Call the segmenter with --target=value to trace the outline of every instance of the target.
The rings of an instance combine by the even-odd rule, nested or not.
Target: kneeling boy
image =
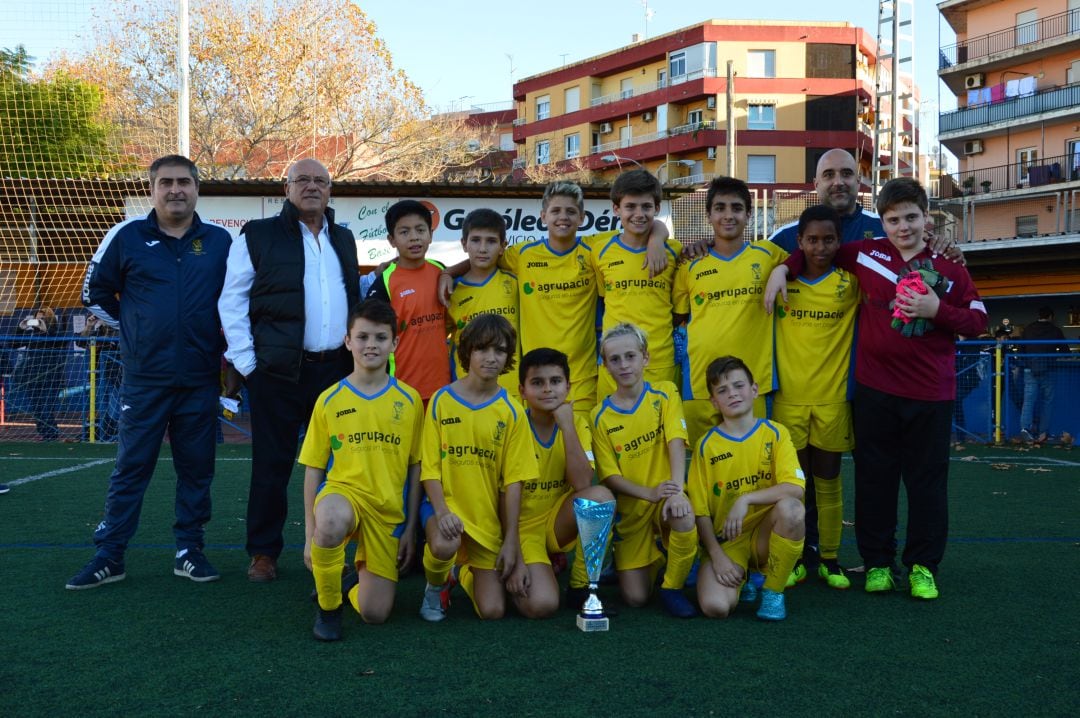
[[[420,613],[426,621],[444,620],[451,586],[449,574],[456,561],[460,566],[459,581],[472,600],[478,615],[484,619],[500,619],[505,613],[504,581],[511,593],[520,594],[524,571],[514,571],[522,561],[519,537],[519,518],[522,482],[536,481],[538,473],[524,410],[498,383],[501,374],[513,367],[517,335],[507,320],[500,315],[483,314],[470,321],[460,336],[458,354],[467,375],[434,393],[427,410],[424,429],[421,480],[428,497],[420,512],[427,540],[423,560],[427,583]]]
[[[759,389],[743,360],[728,356],[713,361],[708,367],[706,377],[712,402],[722,421],[703,436],[693,452],[689,477],[689,492],[697,522],[699,536],[709,559],[698,572],[697,587],[700,610],[708,617],[725,618],[739,601],[740,588],[751,564],[764,569],[765,581],[757,617],[764,620],[783,620],[786,616],[783,591],[790,573],[803,548],[804,526],[803,490],[806,482],[786,427],[754,416],[753,407]]]
[[[558,586],[549,555],[574,549],[578,533],[572,499],[583,498],[598,502],[612,501],[613,497],[608,488],[593,485],[593,458],[591,436],[586,420],[574,412],[568,401],[570,371],[567,355],[555,349],[537,348],[523,356],[519,369],[520,391],[527,405],[527,414],[539,467],[539,480],[523,483],[520,524],[524,569],[528,574],[521,593],[512,595],[518,610],[528,618],[541,618],[553,614],[559,605]],[[579,550],[571,572],[568,602],[576,610],[584,600],[587,578]]]
[[[348,592],[348,599],[366,623],[382,623],[390,615],[400,568],[412,562],[417,513],[420,447],[423,408],[418,392],[387,374],[386,368],[389,355],[397,345],[397,318],[390,305],[377,299],[360,303],[349,313],[345,344],[353,356],[353,372],[323,392],[316,402],[298,461],[306,466],[304,488],[305,522],[305,562],[314,574],[319,606],[313,633],[318,640],[337,640],[341,637],[342,603],[342,569],[347,541],[355,537],[358,583]]]

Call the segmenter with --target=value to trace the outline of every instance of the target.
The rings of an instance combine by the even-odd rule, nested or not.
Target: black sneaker
[[[342,635],[342,620],[343,606],[339,606],[335,609],[327,611],[321,608],[317,608],[315,623],[313,629],[313,634],[316,639],[322,641],[336,641],[341,639]]]
[[[70,590],[78,590],[94,588],[105,584],[123,580],[126,575],[123,562],[118,562],[110,559],[95,556],[92,560],[85,565],[77,574],[68,581],[65,587]]]
[[[174,570],[174,575],[189,578],[196,582],[208,582],[218,580],[220,575],[209,562],[203,553],[197,549],[184,549],[179,552],[176,559]]]

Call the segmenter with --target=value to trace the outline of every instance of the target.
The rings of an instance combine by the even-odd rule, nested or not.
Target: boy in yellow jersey
[[[486,313],[494,313],[505,317],[517,332],[518,324],[518,289],[516,276],[496,266],[506,247],[505,223],[501,215],[490,209],[472,210],[465,218],[462,227],[462,246],[469,258],[469,269],[463,276],[456,278],[447,312],[451,323],[451,376],[454,381],[466,374],[456,353],[459,334],[473,317]],[[518,396],[518,383],[515,373],[507,372],[501,376],[499,382],[511,396]],[[519,348],[515,347],[514,354],[517,359]]]
[[[776,308],[776,351],[779,388],[774,399],[772,417],[789,429],[804,474],[813,479],[807,487],[807,498],[816,491],[816,510],[807,500],[807,525],[816,517],[819,556],[818,576],[834,589],[848,589],[851,583],[837,561],[842,528],[843,504],[840,474],[842,453],[854,447],[848,379],[853,356],[854,325],[860,296],[858,280],[851,274],[831,265],[840,243],[840,216],[831,208],[822,204],[805,209],[798,221],[797,244],[806,256],[805,268],[788,289],[788,302]],[[805,579],[808,570],[800,557],[787,583],[789,587]],[[813,551],[812,547],[804,545],[804,552]]]
[[[758,391],[751,370],[740,359],[728,356],[713,361],[707,369],[707,380],[713,403],[723,419],[697,443],[692,455],[688,486],[700,538],[708,560],[703,560],[696,581],[700,609],[707,617],[726,618],[739,601],[740,585],[746,580],[748,567],[754,565],[764,570],[765,576],[757,618],[764,620],[784,620],[786,613],[783,591],[792,568],[802,550],[804,530],[803,488],[805,482],[787,429],[779,424],[755,417],[753,407]]]
[[[596,347],[598,289],[591,248],[615,232],[578,238],[577,233],[584,218],[584,195],[580,187],[572,182],[558,181],[547,186],[542,199],[541,219],[549,234],[543,239],[511,245],[505,251],[498,265],[517,276],[519,291],[519,324],[522,353],[541,347],[553,347],[567,354],[574,379],[570,397],[575,412],[587,418],[596,401],[597,361]],[[649,266],[657,272],[666,263],[664,245],[668,231],[662,223],[655,222],[650,237]],[[469,263],[460,263],[447,271],[450,276],[459,276],[467,270]]]
[[[762,310],[763,292],[771,270],[788,255],[772,242],[745,244],[743,236],[751,205],[750,193],[744,181],[728,177],[717,177],[711,181],[707,195],[707,216],[714,233],[713,246],[705,256],[679,266],[676,272],[673,300],[677,323],[687,319],[687,341],[688,367],[684,366],[682,383],[689,438],[693,444],[718,420],[705,379],[707,364],[716,356],[738,351],[758,378],[764,395],[773,390],[773,319]],[[761,395],[755,408],[758,415],[766,416],[766,401]]]
[[[348,592],[348,600],[366,623],[383,623],[392,609],[399,569],[408,565],[413,557],[419,498],[419,462],[423,408],[418,392],[387,374],[387,359],[397,344],[397,317],[388,303],[372,299],[356,305],[349,313],[345,345],[353,356],[353,372],[321,393],[316,402],[298,461],[305,466],[304,497],[306,542],[303,556],[314,577],[319,607],[313,631],[318,640],[331,641],[341,639],[342,611],[342,569],[347,541],[356,538],[357,583]]]
[[[613,534],[613,551],[621,595],[628,606],[641,607],[648,601],[661,556],[656,540],[658,534],[669,548],[669,559],[660,593],[661,601],[671,616],[692,617],[697,612],[679,590],[692,566],[697,543],[692,510],[684,491],[686,429],[680,400],[674,383],[660,382],[654,386],[642,378],[649,359],[647,339],[641,329],[631,324],[618,324],[603,335],[600,355],[619,388],[594,410],[592,424],[598,478],[616,495],[617,510]]]
[[[505,614],[505,589],[520,596],[526,581],[519,538],[519,522],[522,482],[536,481],[538,472],[524,409],[498,383],[499,376],[513,367],[516,334],[508,321],[499,315],[483,314],[473,319],[461,334],[457,353],[468,374],[435,393],[427,407],[423,440],[421,481],[428,497],[420,511],[427,539],[422,560],[427,583],[420,612],[425,621],[440,621],[445,618],[451,585],[450,572],[456,561],[460,567],[458,579],[482,619],[499,619]]]
[[[650,359],[645,369],[645,379],[654,384],[661,381],[676,382],[676,366],[673,339],[672,308],[672,292],[675,269],[683,247],[674,239],[668,239],[664,248],[668,256],[668,263],[664,270],[651,276],[642,262],[661,200],[661,186],[658,180],[645,169],[635,169],[618,175],[612,187],[611,196],[614,212],[621,222],[623,231],[591,244],[598,278],[598,290],[603,302],[603,331],[623,322],[632,322],[646,333],[650,350]],[[598,375],[597,401],[601,400],[615,390],[615,384],[609,373],[601,371]]]
[[[559,587],[548,556],[553,553],[564,553],[574,548],[578,533],[572,499],[583,498],[598,502],[612,501],[613,497],[608,488],[593,485],[593,458],[591,438],[587,422],[574,412],[567,401],[570,385],[570,371],[566,355],[554,349],[539,348],[525,354],[519,366],[520,391],[525,403],[539,470],[539,479],[522,483],[520,531],[524,567],[527,573],[522,592],[512,596],[518,609],[527,618],[541,618],[552,615],[559,607]],[[587,579],[582,561],[578,557],[571,572],[568,602],[576,609],[586,597],[584,593]]]

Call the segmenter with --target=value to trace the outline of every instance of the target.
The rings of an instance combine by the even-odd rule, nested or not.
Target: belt
[[[338,348],[316,352],[303,351],[303,361],[314,363],[322,363],[332,361],[341,361],[343,346]]]

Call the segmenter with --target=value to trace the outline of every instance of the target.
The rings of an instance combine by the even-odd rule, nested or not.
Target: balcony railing
[[[1031,95],[1010,99],[1004,101],[965,108],[939,115],[939,132],[943,133],[967,129],[984,125],[1011,120],[1055,110],[1080,107],[1080,82],[1061,87],[1041,90]]]
[[[701,174],[694,174],[683,177],[674,178],[669,180],[668,184],[679,186],[691,186],[708,182],[715,176],[713,173],[703,173]]]
[[[973,38],[960,43],[942,48],[939,54],[939,69],[943,70],[956,65],[1020,47],[1069,35],[1080,35],[1080,8],[1068,11]]]
[[[495,102],[480,104],[474,104],[470,106],[469,110],[470,114],[491,112],[506,111],[515,109],[515,103],[512,99],[508,101]]]
[[[1043,186],[1053,183],[1080,179],[1080,155],[1060,155],[1046,158],[1040,158],[1031,162],[1015,163],[966,171],[951,175],[944,175],[938,196],[945,199],[967,195],[1008,189]]]
[[[632,88],[593,98],[590,101],[590,107],[594,107],[631,98],[635,96],[643,95],[669,86],[707,77],[716,77],[716,68],[706,68],[653,83],[642,85],[637,85]]]

